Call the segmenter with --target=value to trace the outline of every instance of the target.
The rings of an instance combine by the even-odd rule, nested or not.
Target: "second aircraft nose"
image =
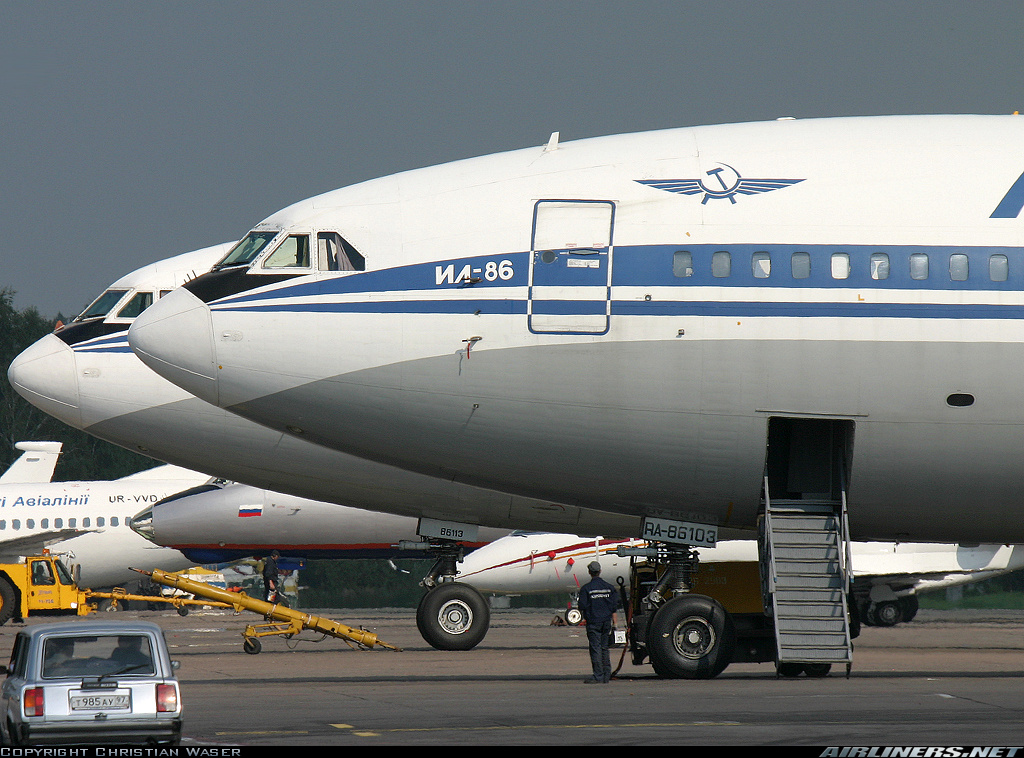
[[[210,312],[208,306],[187,290],[179,288],[163,298],[142,313],[134,322],[128,331],[128,342],[135,354],[156,373],[201,399],[216,405],[218,400],[217,370]]]
[[[81,416],[75,357],[72,349],[54,334],[49,334],[28,347],[14,359],[8,370],[9,381],[18,393],[35,406],[72,426],[81,427]]]

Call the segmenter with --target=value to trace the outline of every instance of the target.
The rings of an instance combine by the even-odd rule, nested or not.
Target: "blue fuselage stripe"
[[[1020,319],[1024,308],[1016,304],[970,303],[982,293],[1024,292],[1024,247],[975,247],[776,245],[665,245],[616,247],[610,254],[613,288],[659,288],[647,299],[637,299],[634,293],[611,302],[611,314],[626,316],[651,315],[919,318]],[[285,283],[265,292],[245,292],[210,304],[215,311],[449,314],[527,314],[605,314],[608,302],[595,298],[593,270],[579,269],[580,299],[572,298],[572,267],[562,271],[556,287],[528,288],[532,254],[523,252],[428,263]],[[476,270],[497,259],[510,263],[510,278],[478,279],[467,285],[441,276],[444,271]],[[867,302],[873,300],[917,300],[917,292],[956,293],[961,303]],[[727,277],[711,262],[727,250],[730,263]],[[850,260],[846,276],[834,275],[837,254]],[[353,296],[372,294],[371,301],[345,302]],[[685,266],[673,265],[680,253],[692,264]],[[850,302],[850,292],[866,295],[863,302]],[[763,291],[748,298],[740,294],[752,287]],[[815,289],[812,302],[796,294]],[[871,262],[881,254],[887,255],[884,267]],[[698,300],[688,290],[694,287],[704,288]],[[518,288],[514,298],[499,297],[514,288]],[[829,302],[831,291],[843,302]],[[898,290],[878,298],[870,294]],[[475,296],[485,291],[498,297]],[[438,292],[436,299],[425,293]]]
[[[1017,218],[1024,206],[1024,173],[1023,173],[1010,188],[991,215],[990,218]]]

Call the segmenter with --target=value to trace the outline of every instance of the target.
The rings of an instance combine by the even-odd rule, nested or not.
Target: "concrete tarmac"
[[[118,611],[117,618],[153,620],[164,628],[173,658],[179,660],[185,712],[184,745],[341,746],[363,748],[381,745],[600,745],[1019,746],[1024,744],[1024,612],[999,611],[921,612],[914,621],[891,628],[865,627],[855,643],[854,664],[848,679],[843,666],[822,679],[778,679],[772,664],[735,664],[713,681],[659,680],[648,665],[633,666],[626,657],[617,679],[606,685],[584,684],[589,671],[586,637],[581,628],[550,625],[554,610],[495,610],[489,634],[474,651],[445,653],[429,647],[417,633],[413,609],[314,611],[351,626],[366,628],[403,651],[350,649],[343,641],[306,632],[292,640],[265,637],[260,655],[242,653],[241,630],[261,618],[218,610],[196,610],[182,618],[173,611]],[[19,625],[0,627],[0,655],[6,656]],[[613,649],[613,669],[622,651]]]

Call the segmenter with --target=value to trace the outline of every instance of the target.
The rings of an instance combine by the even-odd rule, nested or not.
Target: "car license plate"
[[[96,693],[84,693],[80,691],[69,692],[70,706],[71,711],[114,710],[131,710],[131,700],[130,691],[119,691]]]

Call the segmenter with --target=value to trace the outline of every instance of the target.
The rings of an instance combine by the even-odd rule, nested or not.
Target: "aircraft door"
[[[610,297],[614,203],[607,201],[583,201],[541,200],[536,203],[533,224],[528,309],[528,328],[534,333],[565,333],[602,334],[608,331],[610,324]]]

